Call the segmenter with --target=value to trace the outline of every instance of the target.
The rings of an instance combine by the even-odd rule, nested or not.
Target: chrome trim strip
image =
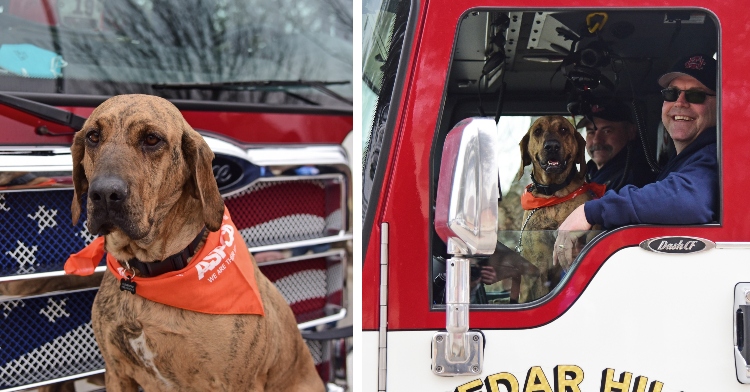
[[[257,252],[283,249],[287,249],[306,246],[340,242],[353,239],[353,235],[349,233],[317,239],[278,244],[258,247],[248,248],[249,252]],[[4,276],[0,276],[0,283],[5,282],[63,276],[67,274],[62,270],[48,272],[29,274]],[[289,258],[262,263],[258,263],[259,266],[263,266],[321,257],[326,257],[335,255],[346,252],[342,249],[340,250],[331,250],[315,254],[298,256]],[[100,266],[95,268],[95,272],[101,272],[106,271],[107,266]]]
[[[349,159],[343,147],[339,145],[307,145],[290,147],[286,146],[250,146],[246,149],[225,140],[206,135],[202,135],[212,151],[242,159],[259,166],[341,165],[349,168]],[[72,171],[74,166],[69,146],[0,146],[0,171],[27,171],[31,172]],[[37,155],[43,152],[51,155]]]
[[[19,391],[38,387],[60,382],[76,379],[82,378],[94,375],[104,373],[106,369],[101,369],[92,371],[75,375],[63,377],[58,379],[46,380],[45,381],[13,388],[0,390],[0,392],[8,392]]]
[[[346,251],[343,249],[335,249],[329,251],[318,253],[299,256],[258,264],[260,267],[325,257],[339,256],[341,265],[346,269]],[[0,303],[11,300],[28,299],[40,297],[45,297],[53,295],[65,294],[98,289],[98,287],[89,287],[75,290],[63,290],[31,295],[18,295],[8,296],[0,295]],[[344,307],[335,314],[312,320],[299,324],[299,328],[303,329],[312,327],[343,319],[346,315],[346,310]],[[56,277],[65,275],[65,271],[54,271],[52,272],[4,277],[0,277],[0,283],[21,280],[28,280],[38,278]],[[107,270],[107,266],[100,266],[95,269],[95,272],[103,272]],[[346,271],[342,275],[342,279],[346,279]],[[338,308],[340,305],[331,305]]]
[[[44,293],[28,295],[0,295],[0,303],[9,301],[14,300],[25,300],[37,298],[42,298],[51,296],[56,295],[63,295],[94,290],[98,292],[99,286],[95,286],[93,287],[89,287],[70,290],[64,290],[52,291]]]
[[[0,283],[4,282],[25,280],[43,278],[55,277],[62,276],[66,275],[62,269],[57,271],[45,272],[41,273],[27,274],[20,275],[0,276]],[[106,266],[100,266],[96,267],[94,272],[102,272],[106,270]]]
[[[339,165],[348,166],[348,157],[343,147],[339,145],[267,146],[249,146],[245,149],[228,141],[208,135],[202,135],[213,151],[243,159],[260,166],[315,165]],[[72,158],[69,146],[43,146],[0,146],[0,171],[72,171]],[[32,155],[30,154],[44,152],[51,155]]]
[[[305,329],[341,320],[346,317],[346,308],[342,307],[341,308],[338,313],[309,321],[298,324],[298,329]]]
[[[246,150],[232,143],[225,140],[203,134],[201,134],[208,145],[214,153],[219,153],[239,158],[244,160],[248,159]]]
[[[40,192],[51,191],[70,190],[74,189],[71,183],[70,185],[63,185],[49,186],[41,188],[36,188],[14,189],[9,189],[1,190],[0,193],[9,193],[32,192]]]
[[[320,145],[318,146],[284,147],[280,146],[275,147],[271,146],[260,147],[254,146],[248,147],[246,154],[246,159],[259,166],[308,165],[343,165],[348,167],[348,157],[344,148],[339,145]]]
[[[385,222],[381,224],[381,245],[380,266],[381,266],[379,307],[380,307],[379,333],[378,356],[378,391],[386,391],[387,369],[387,302],[388,280],[388,263],[389,259],[388,255],[389,247],[389,224]]]
[[[307,176],[289,176],[263,177],[252,182],[243,187],[227,193],[222,193],[223,198],[243,191],[260,181],[287,181],[319,179],[332,179],[344,185],[342,191],[342,206],[345,208],[350,186],[347,181],[350,176],[350,169],[348,165],[348,157],[343,147],[339,145],[326,145],[285,147],[281,146],[251,146],[246,149],[223,139],[207,135],[202,135],[213,152],[229,156],[261,166],[286,168],[290,166],[319,165],[336,166],[340,174],[326,174]],[[0,171],[56,172],[63,171],[72,173],[72,158],[69,146],[0,146]],[[72,184],[50,187],[8,190],[2,192],[24,192],[48,190],[72,189]],[[51,155],[35,155],[43,152]]]
[[[345,233],[341,233],[337,235],[314,239],[291,242],[288,242],[277,244],[247,248],[252,252],[256,252],[287,249],[305,246],[316,245],[320,244],[341,242],[353,239],[353,235],[350,231]]]
[[[72,171],[72,159],[69,147],[61,146],[0,146],[0,171],[17,171],[40,172],[67,171]],[[45,153],[50,155],[33,155],[31,154]]]
[[[344,249],[333,249],[324,252],[309,254],[282,259],[265,262],[260,263],[256,262],[259,267],[281,264],[292,262],[307,260],[326,257],[338,256],[344,259],[346,253]]]
[[[750,242],[716,242],[715,245],[717,249],[745,249],[750,248]]]

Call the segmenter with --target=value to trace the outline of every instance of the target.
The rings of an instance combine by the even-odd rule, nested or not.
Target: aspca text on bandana
[[[199,280],[202,280],[207,273],[214,270],[218,265],[218,269],[208,277],[209,283],[215,281],[222,272],[226,270],[227,266],[233,262],[236,256],[236,245],[234,241],[234,228],[229,224],[221,226],[220,245],[215,248],[201,261],[197,263],[195,267],[197,270]],[[229,247],[229,254],[227,258],[227,247]]]
[[[519,379],[511,373],[503,372],[489,375],[482,380],[476,379],[455,388],[454,392],[590,392],[581,389],[580,385],[584,379],[584,373],[581,367],[574,365],[559,365],[554,368],[552,379],[548,379],[540,366],[534,366],[530,368],[525,377],[523,385],[519,383]],[[615,369],[607,368],[601,372],[601,381],[598,389],[591,392],[661,392],[664,385],[661,381],[651,381],[645,376],[635,376],[630,372],[622,372],[619,376],[615,376]]]

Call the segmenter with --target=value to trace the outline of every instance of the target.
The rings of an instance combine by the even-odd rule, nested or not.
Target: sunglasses
[[[666,88],[660,91],[665,102],[673,102],[677,101],[682,91],[685,93],[685,100],[690,103],[695,104],[703,104],[705,101],[707,96],[715,96],[715,94],[711,94],[698,90],[682,90],[675,88]]]

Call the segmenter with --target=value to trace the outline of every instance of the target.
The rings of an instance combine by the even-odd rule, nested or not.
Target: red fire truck
[[[351,170],[342,142],[352,130],[352,5],[340,0],[304,2],[204,1],[0,0],[0,391],[16,391],[30,388],[69,389],[71,380],[103,374],[105,368],[90,327],[90,308],[105,266],[101,265],[92,279],[64,276],[63,262],[93,240],[83,220],[71,226],[72,164],[69,147],[73,136],[93,109],[111,95],[136,93],[156,95],[169,99],[204,137],[215,153],[214,175],[233,218],[264,273],[276,284],[293,309],[323,380],[332,382],[346,367],[333,363],[348,350],[340,339],[347,331],[329,330],[346,315],[345,284],[350,224]],[[331,390],[342,390],[331,383]]]
[[[364,115],[362,324],[363,328],[363,391],[422,391],[547,392],[750,391],[749,342],[750,266],[747,262],[750,237],[744,193],[747,147],[744,133],[747,43],[750,28],[744,17],[745,2],[738,1],[622,0],[561,2],[545,0],[483,2],[474,0],[386,1],[366,1],[363,10],[363,111]],[[519,195],[530,182],[528,175],[515,179],[521,165],[519,143],[535,118],[544,115],[592,115],[591,96],[616,97],[628,103],[638,130],[637,145],[657,171],[675,151],[661,121],[662,96],[657,81],[679,59],[697,53],[712,57],[718,61],[717,81],[719,210],[716,221],[701,225],[633,225],[586,234],[587,242],[563,278],[547,287],[548,294],[534,300],[520,301],[509,274],[495,284],[478,286],[469,269],[501,245],[512,250],[524,234]],[[688,205],[694,201],[676,194],[668,196]]]

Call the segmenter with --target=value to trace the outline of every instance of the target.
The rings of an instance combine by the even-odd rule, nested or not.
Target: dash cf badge
[[[715,243],[706,239],[690,237],[679,237],[662,237],[645,240],[639,244],[643,249],[659,253],[679,254],[700,252],[715,248]]]

